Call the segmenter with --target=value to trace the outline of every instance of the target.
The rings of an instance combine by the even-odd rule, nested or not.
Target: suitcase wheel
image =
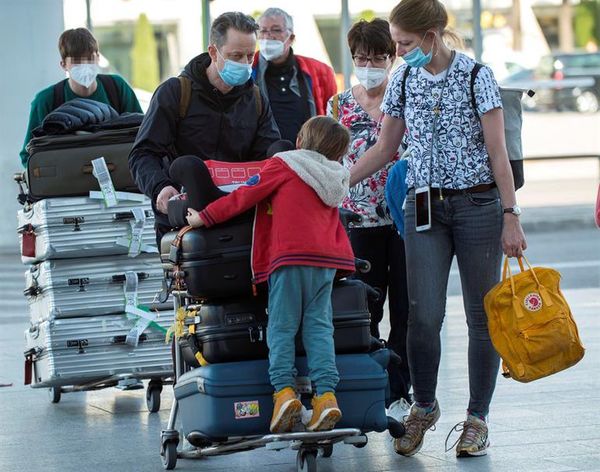
[[[61,394],[62,392],[61,387],[52,387],[48,389],[48,394],[50,402],[54,404],[59,403],[61,399]]]
[[[297,472],[317,472],[317,451],[310,449],[305,449],[301,448],[297,454]]]
[[[147,408],[150,413],[154,413],[159,411],[161,403],[161,399],[162,383],[159,381],[151,380],[148,385],[146,392],[146,402]]]
[[[171,470],[176,467],[177,459],[177,442],[173,440],[167,440],[162,444],[161,453],[162,460],[163,466],[165,470]]]

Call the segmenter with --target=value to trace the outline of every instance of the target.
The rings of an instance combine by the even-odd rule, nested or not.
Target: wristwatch
[[[519,216],[520,216],[522,212],[521,208],[517,205],[514,205],[516,206],[505,208],[503,209],[503,213],[509,213],[514,215],[518,217]]]

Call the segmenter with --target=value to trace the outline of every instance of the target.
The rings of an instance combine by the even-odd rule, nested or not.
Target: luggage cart
[[[297,451],[297,459],[296,463],[298,471],[317,472],[317,457],[320,453],[322,457],[331,457],[334,445],[340,443],[349,444],[359,448],[365,447],[369,440],[364,432],[356,428],[343,428],[320,432],[295,432],[247,437],[234,437],[228,438],[221,442],[211,442],[199,434],[197,438],[192,431],[184,440],[195,448],[178,450],[180,435],[176,427],[178,411],[178,401],[174,397],[166,429],[161,431],[161,446],[160,453],[164,469],[171,470],[175,468],[178,458],[187,459],[200,459],[206,457],[236,453],[264,447],[268,450],[291,449]],[[174,314],[180,309],[196,303],[183,287],[169,291],[173,295]],[[181,351],[176,339],[174,339],[175,382],[188,370]],[[393,437],[401,437],[404,433],[404,428],[402,424],[388,417],[388,430]]]

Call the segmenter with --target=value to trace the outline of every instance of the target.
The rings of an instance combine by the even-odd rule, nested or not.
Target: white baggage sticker
[[[131,237],[129,246],[128,257],[135,257],[141,253],[142,247],[142,236],[146,221],[145,210],[142,208],[137,207],[132,209],[132,212],[134,216],[134,221],[131,221]]]
[[[99,182],[102,197],[107,207],[112,207],[118,205],[118,200],[104,156],[91,161],[93,168],[93,174]]]
[[[138,318],[134,326],[129,332],[126,337],[126,343],[136,348],[139,343],[139,339],[144,330],[154,321],[156,320],[156,314],[142,310],[137,305],[138,277],[136,273],[131,271],[125,273],[124,293],[126,302],[125,313],[138,317]]]

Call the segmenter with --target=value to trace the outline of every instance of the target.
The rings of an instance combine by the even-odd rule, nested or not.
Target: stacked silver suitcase
[[[153,213],[148,199],[138,194],[121,194],[118,202],[107,207],[106,200],[86,197],[52,198],[25,205],[17,214],[23,262],[30,265],[25,274],[25,295],[29,303],[31,327],[25,332],[27,361],[31,370],[31,387],[48,387],[77,386],[84,390],[85,386],[110,385],[124,379],[151,379],[159,381],[172,375],[171,350],[165,342],[165,334],[173,319],[171,301],[159,301],[163,275],[155,240]]]

